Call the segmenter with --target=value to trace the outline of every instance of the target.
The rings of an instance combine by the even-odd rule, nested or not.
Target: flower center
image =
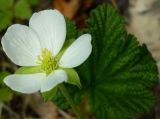
[[[42,51],[42,54],[38,56],[38,60],[37,63],[40,64],[41,64],[41,69],[47,73],[45,74],[49,74],[54,70],[58,68],[57,60],[56,59],[48,49],[44,48]]]

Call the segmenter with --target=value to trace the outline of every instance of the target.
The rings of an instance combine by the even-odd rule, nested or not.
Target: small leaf
[[[5,71],[1,72],[0,73],[0,84],[2,84],[4,78],[10,74],[9,72]]]
[[[43,93],[42,94],[43,97],[45,101],[47,101],[52,100],[55,95],[56,95],[57,91],[57,87],[56,87],[51,90],[47,92]]]
[[[10,25],[12,21],[13,15],[12,11],[8,10],[4,10],[6,11],[0,11],[0,31],[6,28]]]
[[[13,95],[12,91],[7,88],[0,88],[0,102],[9,101],[12,99]]]
[[[80,89],[81,87],[80,79],[77,73],[74,69],[64,69],[68,76],[68,78],[67,83],[78,86]]]
[[[15,7],[14,12],[15,10],[15,16],[18,18],[25,19],[30,18],[30,17],[32,13],[30,6],[27,1],[26,3],[26,0],[20,0],[16,3]]]
[[[16,72],[16,74],[26,74],[37,73],[41,73],[42,71],[40,66],[35,66],[37,67],[23,67],[19,68]]]
[[[14,0],[0,0],[0,10],[4,11],[12,7]]]

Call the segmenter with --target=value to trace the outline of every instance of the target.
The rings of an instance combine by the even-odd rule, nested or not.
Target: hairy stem
[[[83,118],[79,110],[75,105],[73,102],[73,101],[70,95],[67,90],[63,84],[61,84],[60,83],[59,88],[66,99],[72,108],[74,112],[78,118],[79,119],[83,119]]]

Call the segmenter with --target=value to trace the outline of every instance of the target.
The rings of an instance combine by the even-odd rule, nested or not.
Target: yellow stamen
[[[56,59],[49,50],[45,48],[45,49],[42,50],[42,55],[38,56],[38,60],[37,63],[40,64],[41,64],[41,66],[42,70],[43,70],[47,73],[45,74],[49,74],[54,70],[58,68],[57,61]]]

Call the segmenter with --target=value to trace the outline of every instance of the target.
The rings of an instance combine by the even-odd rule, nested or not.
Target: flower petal
[[[43,48],[47,48],[47,49],[52,51],[53,55],[56,56],[61,49],[65,40],[66,34],[66,25],[64,17],[59,11],[55,10],[46,10],[35,13],[34,13],[30,20],[29,25],[31,28],[35,30],[38,35],[40,39],[41,45]]]
[[[42,83],[44,79],[45,81],[46,75],[44,73],[38,73],[34,74],[16,74],[7,76],[4,80],[4,83],[11,88],[11,89],[19,92],[28,94],[33,93],[39,91],[41,87],[41,83]]]
[[[5,34],[2,39],[2,45],[3,49],[9,58],[16,64],[22,66],[35,66],[37,65],[36,60],[37,62],[37,56],[40,55],[41,51],[41,49],[39,41],[37,37],[33,31],[28,27],[23,25],[16,24],[11,26],[10,26]]]
[[[41,92],[45,92],[50,90],[59,84],[65,81],[67,81],[67,75],[64,70],[56,70],[52,72],[42,84],[41,91]]]
[[[92,49],[91,40],[91,35],[89,34],[85,34],[81,36],[75,41],[74,41],[64,53],[61,58],[59,62],[59,65],[64,68],[72,68],[77,66],[81,64],[88,58],[91,53]]]

